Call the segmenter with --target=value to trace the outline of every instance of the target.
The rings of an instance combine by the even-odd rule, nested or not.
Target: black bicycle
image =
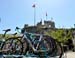
[[[4,38],[7,32],[11,30],[12,29],[7,29],[2,31],[6,31],[5,32],[3,36],[4,39],[2,40],[4,40],[1,44],[0,49],[2,53],[2,54],[7,55],[18,54],[18,55],[23,53],[23,48],[22,50],[23,47],[22,42],[18,39],[16,39],[21,37],[16,37],[13,35],[14,36],[10,36],[10,38]]]

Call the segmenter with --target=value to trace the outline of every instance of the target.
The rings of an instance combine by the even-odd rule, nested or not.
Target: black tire
[[[51,57],[55,57],[58,56],[58,58],[62,58],[63,53],[63,49],[60,43],[53,38],[48,36],[47,35],[44,39],[47,43],[50,49],[49,50],[49,51],[44,54],[45,53],[40,53],[40,57],[42,55],[43,58],[43,55],[47,57],[47,56]],[[43,41],[42,41],[39,46],[39,51],[42,45],[43,48],[42,42],[43,44]],[[45,44],[44,46],[46,46]]]
[[[62,45],[58,42],[58,47],[59,45],[58,52],[60,48],[59,58],[62,58],[64,52],[63,49]]]
[[[43,38],[43,41],[41,41],[39,46],[38,51],[43,50],[42,47],[47,49],[46,50],[45,52],[41,52],[39,53],[41,57],[42,56],[46,56],[50,55],[54,52],[55,48],[55,41],[51,38],[50,38],[47,36]]]
[[[55,40],[56,44],[55,43],[56,50],[55,48],[53,55],[52,53],[52,57],[57,56],[59,57],[57,58],[62,58],[63,52],[63,46],[62,48],[61,43]]]
[[[21,55],[23,53],[23,45],[22,45],[22,42],[19,39],[15,37],[14,38],[8,38],[3,44],[2,46],[1,49],[3,51],[3,54],[5,54],[7,55],[10,54],[11,55],[11,54],[18,54],[18,55]],[[6,49],[9,49],[9,50],[6,50]],[[19,50],[17,50],[19,48]],[[6,51],[4,51],[5,49]],[[7,46],[8,46],[8,47]],[[6,47],[7,47],[7,48]],[[10,48],[10,49],[9,48]]]

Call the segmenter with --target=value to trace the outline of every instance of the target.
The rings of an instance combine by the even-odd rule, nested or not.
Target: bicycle
[[[39,56],[44,56],[45,55],[45,56],[48,56],[48,55],[52,57],[54,56],[58,56],[59,55],[59,58],[61,58],[63,54],[63,49],[60,43],[59,43],[60,42],[51,37],[46,35],[40,34],[39,35],[41,38],[40,39],[43,39],[44,38],[44,40],[46,40],[47,43],[44,43],[44,41],[43,40],[40,41],[40,44],[38,44],[38,46],[37,46],[37,44],[35,46],[30,45],[32,47],[32,49],[31,48],[26,50],[26,51],[24,50],[26,55],[27,50],[30,50],[29,52],[36,54],[36,51],[34,51],[35,48],[35,46],[37,47],[39,52],[37,54],[41,54]],[[28,36],[26,34],[27,34],[26,30],[25,33],[23,33],[23,35],[26,35],[25,38],[22,38],[21,40],[23,39],[23,41],[25,40],[25,42],[23,44],[25,43],[27,45],[28,44],[29,45],[28,40],[25,39],[25,38],[32,38],[29,40],[34,41],[32,43],[34,42],[35,43],[35,42],[37,43],[35,40],[39,40],[39,38],[33,38],[32,35],[34,36],[37,36],[38,34],[32,34],[32,33],[28,33]],[[43,51],[43,50],[45,48],[44,46],[47,46],[46,48],[48,51]],[[48,46],[49,46],[50,50],[47,49]],[[17,27],[16,29],[21,29]],[[40,51],[42,50],[42,52],[40,53]],[[26,47],[29,48],[29,46]],[[48,46],[46,44],[48,44]],[[43,47],[43,49],[41,49]],[[43,53],[46,52],[46,53]],[[20,32],[18,31],[20,33]],[[31,36],[29,37],[29,36]],[[34,40],[34,39],[36,39]],[[27,42],[27,44],[26,43]],[[27,37],[26,37],[27,36]],[[41,36],[42,36],[42,37]],[[30,43],[31,44],[31,43]],[[39,46],[39,47],[38,47]],[[32,50],[33,49],[33,50]],[[60,49],[60,50],[59,50]],[[31,50],[32,50],[32,51]],[[59,53],[58,52],[59,52]],[[55,55],[56,54],[56,55]]]
[[[41,34],[37,34],[29,33],[25,31],[23,34],[22,32],[23,36],[21,36],[20,40],[19,38],[15,38],[17,41],[19,39],[22,43],[23,48],[22,49],[23,53],[22,54],[26,55],[28,53],[26,52],[31,53],[37,55],[41,57],[48,56],[48,55],[53,57],[54,55],[55,57],[54,53],[56,52],[57,44],[56,45],[57,42],[52,38],[46,35]],[[14,40],[13,38],[10,39],[10,38],[6,41],[10,40],[9,41]],[[16,27],[17,32],[20,28]],[[61,53],[59,57],[60,58],[61,58],[62,52],[61,50]],[[58,46],[61,48],[59,44]],[[34,36],[34,37],[33,38],[33,36]],[[3,46],[4,46],[4,45],[3,44]]]
[[[1,48],[1,47],[3,43],[6,39],[5,38],[6,33],[10,31],[11,31],[11,29],[2,30],[4,31],[4,33],[0,39],[0,50]]]
[[[18,50],[20,50],[19,53],[17,53],[18,54],[22,54],[23,53],[22,49],[23,51],[22,47],[23,48],[22,42],[18,39],[16,39],[21,37],[15,37],[13,34],[13,37],[10,37],[6,39],[5,40],[2,44],[0,49],[2,53],[3,54],[7,55],[11,54],[9,55],[14,54],[16,54],[16,52],[18,52]],[[12,29],[8,29],[3,31],[5,31],[5,32],[3,36],[4,38],[6,34],[6,33]],[[21,46],[19,46],[19,45],[20,45]],[[18,48],[19,47],[19,49]]]

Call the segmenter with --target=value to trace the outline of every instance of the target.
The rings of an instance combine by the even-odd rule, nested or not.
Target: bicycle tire
[[[21,48],[19,49],[21,49],[19,54],[21,55],[23,52],[23,46],[21,41],[16,37],[14,37],[10,38],[6,39],[6,40],[3,44],[1,48],[2,51],[6,45],[6,43],[8,44],[12,43],[11,44],[13,43],[10,42],[11,40],[18,41],[18,43],[20,43]],[[11,52],[12,53],[8,53],[11,51],[6,51],[6,53],[4,52],[2,53],[7,55],[10,54],[15,54]],[[16,41],[15,43],[17,44]],[[10,47],[12,47],[11,45]],[[15,53],[16,55],[16,52]]]
[[[60,42],[56,40],[55,39],[56,43],[56,49],[54,53],[58,56],[60,57],[58,58],[62,58],[63,52],[63,47],[62,47]]]
[[[45,39],[49,45],[50,47],[51,48],[52,48],[50,52],[50,49],[47,53],[46,51],[46,54],[42,53],[38,53],[41,55],[38,56],[43,57],[45,56],[47,57],[49,56],[50,57],[54,57],[58,56],[58,58],[62,58],[63,52],[63,48],[60,43],[61,42],[56,41],[54,38],[47,36]],[[42,47],[43,45],[41,45],[42,42],[40,44]],[[40,48],[41,48],[41,47],[40,46]],[[58,54],[58,52],[59,52],[59,53]],[[43,55],[44,55],[44,56],[43,56]]]
[[[44,41],[41,41],[38,49],[39,52],[41,48],[45,46],[47,46],[48,50],[46,48],[47,51],[39,53],[41,57],[42,56],[46,56],[50,55],[54,52],[55,48],[55,42],[52,37],[51,39],[49,36],[45,36],[45,38],[43,38]],[[44,42],[45,41],[46,41],[45,45]],[[54,45],[53,43],[54,41]],[[43,46],[43,44],[44,44],[44,45]]]

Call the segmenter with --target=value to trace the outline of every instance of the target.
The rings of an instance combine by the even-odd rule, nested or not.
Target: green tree
[[[68,39],[72,39],[72,34],[71,36],[72,32],[70,30],[66,29],[57,29],[55,30],[51,30],[45,33],[47,35],[51,36],[52,37],[60,42],[65,43]]]

